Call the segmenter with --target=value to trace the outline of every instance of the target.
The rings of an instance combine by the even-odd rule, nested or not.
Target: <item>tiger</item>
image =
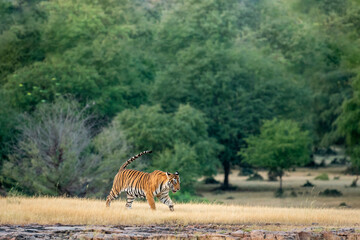
[[[170,190],[174,193],[180,190],[180,177],[177,171],[174,174],[157,170],[150,173],[129,169],[124,169],[137,158],[144,154],[150,153],[153,151],[144,151],[127,160],[120,168],[117,174],[115,175],[112,188],[106,200],[106,206],[110,208],[110,203],[122,192],[127,192],[126,208],[131,209],[133,201],[137,198],[146,198],[149,205],[152,210],[156,210],[154,197],[156,197],[163,203],[169,207],[170,211],[174,211],[174,204],[168,195]]]

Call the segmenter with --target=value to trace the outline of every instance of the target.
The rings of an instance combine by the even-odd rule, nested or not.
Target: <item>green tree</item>
[[[140,170],[152,171],[156,169],[164,171],[177,171],[180,173],[182,185],[182,192],[193,192],[195,183],[200,176],[214,174],[218,165],[217,155],[221,149],[214,139],[208,136],[206,120],[203,114],[199,111],[187,105],[180,105],[177,111],[173,113],[165,113],[159,105],[151,106],[142,105],[140,108],[126,110],[120,113],[113,121],[110,131],[118,132],[121,128],[125,135],[131,150],[130,156],[145,149],[149,149],[153,150],[153,154],[148,156],[153,160],[140,160],[133,166]],[[118,159],[118,164],[112,167],[116,170],[126,159]]]
[[[37,6],[39,0],[21,1],[12,1],[0,0],[0,84],[2,85],[8,81],[7,76],[15,71],[36,61],[41,61],[45,58],[43,49],[41,45],[41,23],[44,19],[43,13]]]
[[[359,22],[358,17],[360,9],[358,2],[349,0],[340,1],[336,0],[321,0],[315,1],[299,1],[289,2],[289,6],[292,12],[293,21],[297,21],[304,26],[305,39],[305,43],[302,48],[312,52],[309,56],[317,56],[309,59],[307,69],[304,80],[309,84],[313,97],[311,110],[312,120],[314,129],[315,145],[318,146],[326,147],[332,144],[344,144],[344,139],[341,135],[337,134],[337,126],[335,122],[342,110],[342,103],[346,100],[351,97],[351,80],[356,74],[358,66],[360,45],[357,44],[359,37]],[[290,48],[290,52],[296,53],[305,51]],[[312,40],[309,43],[306,39]]]
[[[345,136],[346,142],[346,147],[347,151],[350,156],[352,167],[354,172],[357,176],[354,182],[355,187],[359,178],[360,172],[360,144],[359,140],[360,136],[360,128],[359,124],[360,120],[360,75],[357,75],[352,84],[354,90],[353,95],[349,100],[345,101],[342,107],[342,111],[337,120],[336,123],[338,127],[338,132],[341,136]]]
[[[351,96],[350,82],[358,65],[359,45],[355,44],[358,38],[358,19],[354,16],[359,14],[359,4],[354,1],[323,0],[315,1],[286,1],[282,0],[272,1],[264,0],[259,4],[262,11],[259,27],[252,30],[250,35],[257,46],[268,46],[271,53],[281,53],[288,66],[288,70],[295,74],[299,80],[305,84],[312,97],[305,114],[307,118],[300,120],[307,125],[315,139],[314,143],[318,147],[327,147],[332,144],[343,144],[343,138],[337,136],[335,121],[341,111],[342,102]]]
[[[244,157],[244,161],[256,167],[263,167],[277,174],[280,179],[280,184],[279,191],[282,192],[282,178],[284,171],[293,167],[305,165],[310,159],[310,148],[311,140],[307,131],[302,131],[296,122],[289,120],[280,120],[276,119],[264,121],[264,123],[260,130],[260,134],[246,138],[247,148],[242,150],[240,154]]]
[[[145,20],[140,9],[132,1],[112,1],[94,2],[90,4],[86,0],[66,1],[44,1],[36,4],[36,8],[45,17],[32,19],[37,39],[33,40],[36,44],[29,41],[25,42],[36,51],[38,44],[41,48],[41,58],[31,58],[25,63],[15,65],[10,59],[24,59],[21,50],[17,45],[12,47],[17,41],[23,47],[23,42],[13,40],[22,37],[13,33],[17,28],[0,33],[0,42],[4,42],[4,54],[0,55],[5,58],[0,62],[16,67],[7,71],[4,65],[4,87],[13,106],[26,111],[33,111],[39,102],[52,102],[59,95],[71,94],[83,105],[90,101],[95,103],[94,110],[99,117],[108,120],[124,109],[139,105],[147,101],[147,86],[152,80],[152,63],[146,51],[149,31]],[[15,50],[8,54],[9,48]]]
[[[187,103],[204,113],[208,122],[208,134],[219,142],[224,148],[219,157],[224,169],[224,188],[229,188],[229,175],[232,164],[238,164],[241,160],[237,154],[238,146],[243,145],[243,138],[259,131],[261,120],[272,118],[277,115],[291,115],[301,109],[306,96],[295,78],[287,72],[281,57],[266,53],[264,49],[258,48],[249,41],[240,37],[241,29],[249,25],[248,22],[241,22],[241,17],[254,12],[253,7],[248,11],[244,4],[237,1],[227,1],[224,5],[223,1],[187,1],[181,2],[163,17],[155,37],[159,52],[161,66],[157,72],[151,97],[154,103],[160,103],[164,110],[169,113],[176,111],[178,105]]]
[[[16,126],[22,122],[18,121],[17,113],[11,106],[4,95],[0,89],[0,173],[2,170],[3,162],[7,159],[7,155],[11,152],[12,145],[16,141],[17,133]],[[9,187],[6,177],[1,174],[0,177],[0,189],[4,187],[6,188]]]

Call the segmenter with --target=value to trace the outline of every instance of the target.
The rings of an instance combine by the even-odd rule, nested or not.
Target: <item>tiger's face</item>
[[[173,174],[172,174],[168,172],[166,173],[168,180],[168,184],[173,193],[175,193],[180,190],[180,180],[179,173],[177,171]]]

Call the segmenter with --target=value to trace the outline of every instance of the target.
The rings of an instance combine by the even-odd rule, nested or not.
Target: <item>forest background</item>
[[[78,0],[29,0],[0,0],[0,188],[3,194],[9,191],[16,191],[29,195],[58,195],[96,197],[105,197],[111,187],[113,178],[122,163],[130,157],[144,150],[153,150],[153,154],[143,157],[132,164],[131,168],[147,171],[157,169],[180,173],[182,190],[177,199],[188,200],[196,195],[195,184],[199,178],[214,176],[220,169],[224,174],[222,189],[230,189],[229,174],[234,167],[249,168],[262,166],[281,179],[284,170],[310,163],[313,154],[334,144],[344,146],[351,161],[350,170],[359,175],[360,160],[360,2],[356,0],[227,0],[177,0],[104,0],[100,1]]]

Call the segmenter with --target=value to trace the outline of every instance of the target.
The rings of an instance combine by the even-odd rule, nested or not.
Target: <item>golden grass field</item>
[[[347,187],[355,177],[342,174],[345,167],[330,167],[318,169],[298,169],[294,172],[287,172],[283,182],[286,198],[274,198],[274,191],[278,188],[279,182],[257,181],[246,181],[247,177],[239,176],[237,170],[233,170],[230,176],[230,183],[238,187],[237,191],[213,191],[220,184],[197,184],[197,192],[214,204],[198,204],[192,203],[175,205],[175,212],[170,212],[168,207],[158,202],[156,211],[150,210],[148,204],[142,201],[135,201],[131,210],[125,209],[125,201],[120,199],[113,202],[110,208],[105,208],[105,200],[66,198],[36,197],[32,198],[17,196],[0,198],[0,224],[49,224],[92,225],[173,224],[211,223],[220,224],[247,224],[251,225],[264,224],[288,226],[313,226],[313,223],[326,227],[348,227],[360,226],[360,187],[354,188]],[[344,195],[340,197],[323,197],[317,194],[327,188],[340,190]],[[325,172],[330,176],[328,181],[313,180],[317,175]],[[300,186],[308,179],[317,186],[313,188],[304,188]],[[294,197],[289,196],[290,191],[295,191],[298,195]],[[224,175],[218,174],[215,179],[221,181]],[[344,202],[348,205],[344,208],[338,205]],[[263,176],[266,180],[266,172],[259,172]]]
[[[157,203],[157,211],[152,211],[146,202],[134,201],[133,209],[129,210],[125,208],[125,202],[120,200],[114,201],[110,208],[105,208],[105,201],[87,199],[39,197],[30,198],[18,197],[9,197],[7,198],[0,198],[0,224],[49,224],[92,225],[117,225],[148,224],[181,224],[204,223],[231,224],[256,224],[269,223],[301,225],[310,225],[316,223],[322,226],[334,227],[357,226],[360,222],[360,209],[333,209],[311,208],[290,208],[268,207],[233,205],[205,204],[175,204],[175,212],[170,212],[168,208],[164,204]]]

